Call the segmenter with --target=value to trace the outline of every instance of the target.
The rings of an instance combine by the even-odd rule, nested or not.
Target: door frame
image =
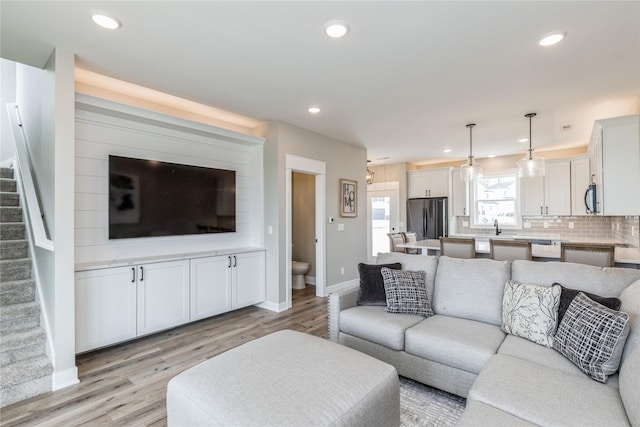
[[[316,253],[315,265],[316,273],[316,295],[322,297],[326,296],[325,270],[326,248],[325,230],[326,194],[326,163],[321,161],[290,154],[286,154],[285,165],[286,169],[285,200],[285,266],[286,270],[285,279],[286,305],[287,309],[292,307],[292,289],[291,276],[292,254],[292,172],[299,172],[315,176],[315,219]]]
[[[400,183],[397,181],[392,181],[388,182],[384,182],[368,184],[367,187],[367,256],[368,262],[375,262],[375,256],[371,255],[372,247],[372,221],[370,205],[370,192],[374,192],[383,191],[392,192],[395,194],[396,204],[395,208],[391,208],[396,210],[396,216],[398,232],[402,231],[400,225],[403,221],[400,221]]]

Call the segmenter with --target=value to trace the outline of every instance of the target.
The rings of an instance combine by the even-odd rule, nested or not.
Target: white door
[[[379,252],[390,252],[390,246],[388,233],[393,233],[400,232],[399,221],[399,183],[395,182],[387,183],[372,184],[368,186],[367,199],[368,235],[369,261],[372,262]]]

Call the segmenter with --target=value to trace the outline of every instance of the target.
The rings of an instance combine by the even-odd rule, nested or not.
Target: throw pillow
[[[560,284],[549,287],[529,284],[522,284],[509,280],[505,285],[503,297],[502,312],[502,330],[507,333],[518,336],[548,347],[553,347],[553,337],[557,324],[557,316],[561,290]]]
[[[610,309],[588,298],[584,293],[580,292],[570,304],[559,326],[554,339],[554,348],[575,364],[584,372],[592,378],[601,382],[606,382],[607,376],[616,372],[619,366],[626,339],[629,332],[629,317],[627,313]]]
[[[400,263],[384,264],[369,264],[359,263],[358,268],[360,279],[360,287],[357,305],[366,305],[387,306],[383,277],[380,271],[383,267],[398,270],[402,267]]]
[[[386,311],[392,313],[404,313],[421,315],[429,318],[433,313],[427,293],[426,280],[426,272],[421,271],[394,270],[387,268],[382,268],[381,273],[383,277],[387,303]]]
[[[594,294],[582,291],[567,288],[558,283],[553,283],[562,286],[559,309],[558,310],[558,325],[561,321],[572,300],[576,297],[579,292],[583,292],[588,298],[605,306],[613,310],[619,310],[621,303],[620,299],[613,297],[604,297]]]

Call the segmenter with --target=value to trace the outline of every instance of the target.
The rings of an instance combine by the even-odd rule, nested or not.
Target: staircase
[[[0,408],[51,390],[52,388],[51,375],[53,368],[45,353],[45,332],[40,326],[40,307],[35,297],[36,284],[32,277],[32,262],[29,254],[22,209],[12,169],[0,168]]]

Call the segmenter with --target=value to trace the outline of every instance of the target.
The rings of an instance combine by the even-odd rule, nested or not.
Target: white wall
[[[0,58],[0,127],[1,131],[0,136],[0,165],[6,167],[8,163],[15,155],[15,151],[11,129],[8,116],[6,109],[6,103],[16,103],[16,63],[11,61]]]
[[[281,122],[274,122],[259,131],[268,138],[265,147],[265,225],[273,227],[273,235],[266,235],[265,244],[267,251],[267,298],[269,302],[280,304],[286,301],[285,276],[291,273],[286,270],[285,201],[286,182],[285,157],[289,154],[326,162],[326,217],[332,216],[337,220],[332,224],[326,224],[326,287],[338,285],[358,279],[357,263],[366,261],[366,149]],[[339,213],[339,178],[349,179],[358,181],[358,216],[354,218],[340,218]],[[338,224],[344,224],[344,231],[338,231]],[[339,271],[344,267],[344,275]]]
[[[77,270],[84,266],[151,257],[181,255],[188,253],[247,247],[262,247],[262,139],[191,122],[129,106],[84,95],[77,95],[75,179],[75,258]],[[108,240],[108,155],[113,155],[232,170],[236,171],[236,232],[230,233]]]

